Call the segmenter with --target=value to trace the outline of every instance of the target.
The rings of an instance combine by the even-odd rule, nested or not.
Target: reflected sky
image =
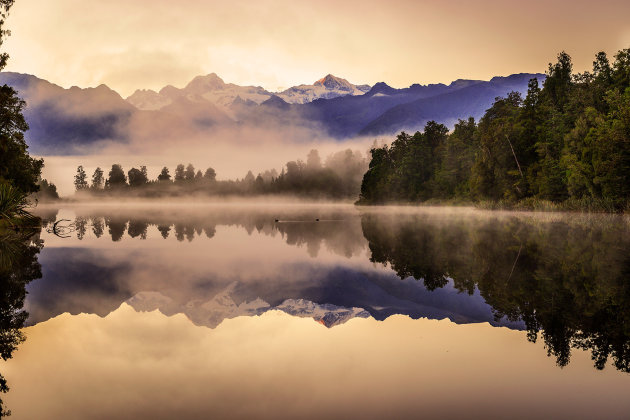
[[[5,398],[16,419],[111,419],[234,418],[238,419],[323,418],[482,418],[622,418],[630,408],[627,396],[629,378],[613,370],[597,371],[591,368],[588,353],[578,352],[573,364],[562,370],[556,368],[546,356],[541,344],[532,345],[523,340],[521,332],[482,324],[455,325],[446,320],[440,321],[393,316],[382,322],[371,319],[354,319],[330,330],[307,319],[294,317],[275,310],[258,317],[240,317],[227,320],[214,329],[194,326],[183,314],[168,318],[158,312],[137,312],[125,304],[105,318],[89,315],[63,315],[27,330],[28,339],[5,370],[13,389]]]

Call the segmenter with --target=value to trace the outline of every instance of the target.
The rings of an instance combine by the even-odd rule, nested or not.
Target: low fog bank
[[[64,208],[74,209],[89,208],[101,209],[105,211],[116,211],[122,208],[139,209],[176,209],[189,208],[201,211],[216,209],[246,208],[257,209],[268,209],[279,208],[288,209],[311,208],[355,208],[353,199],[333,199],[302,197],[282,194],[251,196],[223,195],[219,196],[197,195],[187,195],[171,197],[160,197],[150,198],[134,196],[129,197],[109,196],[104,197],[87,194],[83,194],[65,198],[60,201],[41,201],[34,207],[32,212],[37,215],[42,212]]]
[[[295,133],[291,128],[275,130],[242,128],[204,135],[200,133],[186,138],[156,137],[150,140],[143,136],[133,140],[128,144],[108,143],[96,152],[92,151],[88,154],[65,156],[41,156],[46,160],[42,176],[55,183],[61,196],[73,195],[75,189],[73,182],[78,166],[82,164],[89,177],[98,166],[105,171],[105,177],[113,164],[120,164],[125,172],[134,167],[146,166],[148,180],[156,180],[163,167],[168,167],[172,176],[178,164],[191,165],[200,169],[213,168],[216,172],[216,180],[221,181],[244,179],[250,170],[254,176],[268,171],[274,171],[280,174],[288,162],[302,160],[304,161],[311,150],[317,150],[324,164],[334,154],[349,150],[362,155],[365,159],[369,159],[369,150],[375,142],[374,138],[362,138],[341,142],[328,138],[320,137],[313,131]]]
[[[68,197],[71,190],[75,191],[72,199],[82,200],[187,197],[194,197],[199,199],[265,196],[269,199],[276,196],[287,196],[302,200],[343,200],[351,202],[358,199],[363,176],[368,167],[367,153],[347,148],[339,150],[339,145],[323,145],[328,150],[337,150],[322,157],[318,149],[312,149],[297,159],[289,160],[278,169],[267,166],[269,161],[279,160],[295,149],[302,149],[308,145],[291,148],[275,146],[265,152],[259,143],[256,148],[248,148],[243,154],[233,148],[222,155],[218,153],[198,154],[196,161],[211,159],[222,168],[227,168],[228,172],[238,174],[231,180],[212,166],[196,166],[192,163],[180,160],[174,165],[164,164],[184,155],[193,159],[189,154],[191,147],[184,148],[184,154],[168,156],[154,154],[149,157],[134,157],[133,167],[125,167],[120,161],[131,161],[131,156],[124,159],[121,155],[109,156],[73,157],[78,163],[75,173],[70,173],[69,158],[59,158],[64,161],[63,170],[49,176],[59,180],[61,194]],[[251,157],[256,151],[260,154],[250,163],[260,170],[243,167],[246,163],[239,156],[246,155]],[[94,167],[87,166],[85,162],[102,162],[107,158],[120,160]],[[49,165],[48,170],[55,170],[55,165]]]

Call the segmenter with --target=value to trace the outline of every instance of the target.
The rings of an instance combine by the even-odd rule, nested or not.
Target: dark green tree
[[[158,181],[170,181],[171,177],[169,170],[167,167],[163,167],[160,174],[158,176]]]
[[[59,199],[59,194],[58,194],[56,185],[47,181],[46,179],[41,179],[38,182],[39,190],[36,194],[37,199],[46,201],[47,200],[55,200]]]
[[[102,189],[104,185],[104,174],[103,170],[99,167],[97,167],[94,172],[92,176],[92,183],[91,187],[94,189],[99,190],[97,189]]]
[[[492,106],[481,119],[479,126],[480,153],[472,171],[472,188],[478,198],[490,198],[494,200],[505,199],[514,199],[523,197],[526,193],[524,170],[521,164],[523,152],[518,141],[522,134],[519,119],[522,102],[519,92],[512,92],[505,98],[497,98]]]
[[[467,121],[461,120],[456,124],[451,135],[447,137],[445,144],[441,151],[442,155],[441,159],[442,163],[436,175],[436,196],[443,198],[459,197],[470,199],[470,177],[479,145],[477,126],[472,116]]]
[[[184,179],[187,181],[191,181],[194,179],[195,175],[195,169],[193,165],[189,163],[184,172]]]
[[[176,168],[175,173],[174,181],[176,182],[180,182],[184,180],[185,178],[185,168],[183,164],[178,164]]]
[[[390,153],[388,146],[375,147],[370,150],[371,158],[367,172],[365,173],[361,184],[360,203],[365,204],[379,204],[393,199],[389,186],[390,177],[394,168]]]
[[[216,173],[214,169],[210,167],[205,171],[204,176],[204,178],[209,181],[213,182],[216,181]]]
[[[133,168],[128,171],[128,175],[129,185],[132,187],[139,187],[147,183],[148,181],[146,174],[146,170],[144,171],[140,170],[136,168]]]
[[[120,164],[113,164],[111,169],[109,173],[109,177],[107,181],[108,188],[117,188],[122,187],[127,185],[127,179],[125,174]]]
[[[615,62],[613,66],[613,86],[621,93],[625,92],[625,91],[630,85],[630,47],[619,51],[615,56]]]
[[[83,167],[84,166],[79,165],[77,169],[77,172],[74,178],[74,182],[75,188],[76,191],[80,191],[88,188],[87,175]]]
[[[545,83],[545,93],[551,101],[552,106],[560,111],[562,111],[565,105],[568,103],[573,82],[572,73],[572,62],[571,58],[566,52],[562,51],[558,55],[556,64],[550,62]]]
[[[610,110],[605,119],[598,120],[593,131],[593,165],[594,177],[593,181],[601,192],[601,196],[614,202],[617,207],[624,205],[630,196],[630,87],[621,95],[616,91],[610,91],[606,99]]]

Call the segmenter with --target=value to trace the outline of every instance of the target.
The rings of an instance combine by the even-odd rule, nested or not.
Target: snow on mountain
[[[196,76],[185,88],[179,89],[169,85],[157,92],[150,90],[138,90],[126,99],[131,104],[140,110],[159,110],[171,104],[176,98],[183,97],[192,102],[209,102],[227,110],[236,102],[248,102],[260,104],[271,98],[274,94],[261,87],[249,86],[241,86],[230,83],[225,83],[215,72],[204,76]],[[354,85],[346,80],[329,74],[312,85],[302,85],[290,88],[276,95],[288,103],[304,104],[320,98],[326,99],[349,95],[362,95],[370,90],[370,85]]]
[[[274,308],[260,298],[237,304],[232,296],[239,284],[235,281],[208,301],[192,300],[182,304],[158,292],[139,292],[125,302],[138,311],[149,311],[158,310],[167,315],[183,313],[195,324],[215,328],[224,320],[240,316],[255,316],[271,310],[279,310],[293,316],[311,318],[329,328],[346,322],[354,317],[367,318],[371,315],[362,308],[347,308],[331,304],[317,304],[304,299],[287,299]]]
[[[229,114],[229,109],[236,100],[255,103],[259,104],[270,98],[272,94],[261,87],[249,86],[241,86],[230,83],[225,83],[215,72],[204,76],[197,76],[183,88],[179,89],[169,85],[157,92],[149,90],[138,90],[131,95],[126,100],[137,108],[143,110],[158,110],[170,105],[178,99],[183,98],[191,102],[214,104]]]
[[[170,298],[158,292],[144,291],[136,294],[127,300],[126,303],[133,307],[136,311],[147,312],[166,307],[173,304],[173,299]]]
[[[317,81],[312,85],[301,85],[290,88],[276,94],[288,103],[301,104],[311,102],[317,99],[328,99],[343,96],[350,95],[354,96],[358,95],[362,95],[370,90],[370,85],[354,85],[346,80],[330,74]]]
[[[214,328],[220,324],[223,320],[240,316],[252,316],[259,315],[270,309],[270,305],[259,298],[237,305],[231,295],[238,284],[234,282],[209,300],[194,299],[183,303],[174,300],[158,292],[152,292],[146,291],[137,293],[125,302],[138,311],[152,311],[157,309],[167,315],[182,313],[195,324]]]
[[[183,90],[189,98],[198,95],[204,99],[217,105],[225,107],[229,107],[238,96],[242,100],[247,101],[249,100],[259,104],[268,99],[272,94],[261,87],[249,86],[240,86],[231,83],[227,84],[219,77],[214,72],[206,76],[199,76],[193,79]]]
[[[293,316],[302,317],[310,317],[329,328],[346,322],[351,319],[356,317],[363,318],[369,318],[371,315],[365,310],[361,308],[348,308],[331,304],[319,304],[303,299],[288,299],[275,308]]]

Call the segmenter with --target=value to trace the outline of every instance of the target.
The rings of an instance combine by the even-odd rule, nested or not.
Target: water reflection
[[[569,364],[572,348],[590,349],[595,367],[602,370],[610,357],[617,369],[628,373],[630,365],[630,260],[630,228],[627,219],[616,217],[599,217],[509,216],[478,219],[467,217],[428,217],[424,215],[401,216],[365,214],[362,219],[363,232],[370,244],[371,260],[391,266],[401,278],[412,276],[423,281],[430,290],[445,286],[448,278],[452,278],[455,289],[472,294],[478,289],[497,317],[524,321],[528,340],[535,342],[540,333],[550,354],[555,357],[560,367]]]
[[[279,309],[291,314],[311,317],[331,328],[354,317],[367,315],[382,320],[394,314],[404,314],[412,317],[449,318],[459,323],[482,322],[521,328],[519,321],[497,320],[478,293],[470,297],[460,294],[452,287],[430,293],[422,284],[410,279],[401,282],[391,270],[376,267],[368,261],[367,247],[358,213],[347,210],[317,211],[316,218],[312,209],[296,210],[278,215],[278,211],[233,209],[229,211],[187,212],[174,216],[161,211],[145,211],[142,223],[118,213],[116,225],[127,225],[127,231],[116,244],[83,232],[84,227],[112,224],[113,216],[100,217],[84,213],[78,216],[77,242],[64,240],[48,246],[42,256],[45,280],[30,288],[29,307],[32,323],[41,322],[64,312],[75,314],[86,312],[105,316],[125,301],[140,310],[158,309],[167,314],[185,313],[195,324],[215,327],[225,319],[243,315],[257,315],[272,309]],[[190,241],[173,234],[168,241],[162,240],[166,227],[188,234]],[[143,225],[140,233],[130,227],[134,225]]]
[[[76,239],[83,240],[89,230],[98,239],[106,231],[113,242],[121,241],[124,237],[146,239],[148,227],[156,227],[163,239],[167,239],[172,235],[180,242],[186,241],[191,242],[196,238],[203,235],[208,238],[214,237],[217,225],[244,228],[250,236],[254,232],[273,236],[280,233],[288,245],[305,246],[312,257],[316,257],[323,242],[332,252],[350,257],[364,250],[365,244],[358,221],[345,210],[326,209],[315,212],[311,209],[259,209],[237,208],[199,212],[188,210],[144,210],[136,212],[130,209],[103,216],[103,210],[91,209],[80,209],[72,225]]]
[[[590,349],[595,367],[601,370],[610,360],[619,371],[628,372],[630,360],[630,283],[630,229],[627,218],[602,216],[526,215],[435,210],[359,210],[341,207],[303,208],[265,208],[232,206],[225,208],[124,208],[111,211],[89,207],[74,208],[73,239],[47,238],[47,247],[40,255],[45,278],[30,285],[27,305],[33,325],[65,312],[106,315],[126,302],[138,311],[158,310],[167,315],[183,313],[196,324],[214,328],[224,320],[244,315],[259,315],[275,308],[295,316],[310,317],[331,328],[355,317],[371,316],[379,321],[396,314],[437,319],[448,318],[457,323],[488,322],[492,325],[526,330],[527,339],[534,341],[542,337],[548,352],[563,367],[570,362],[572,349]]]
[[[33,280],[41,277],[41,267],[37,260],[37,256],[42,246],[39,236],[39,232],[29,230],[28,232],[18,232],[0,231],[0,356],[5,361],[12,358],[14,352],[25,339],[22,329],[28,316],[27,312],[23,310],[26,293],[26,285]],[[0,392],[6,393],[9,389],[6,379],[0,373]],[[0,417],[10,415],[10,411],[5,408],[0,398]]]

